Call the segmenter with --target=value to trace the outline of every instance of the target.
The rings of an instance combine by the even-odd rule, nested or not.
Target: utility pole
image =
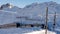
[[[45,29],[45,34],[47,34],[48,24],[47,25],[48,21],[48,6],[46,9],[46,20],[45,25],[46,31]]]
[[[53,28],[53,32],[55,30],[56,20],[56,13],[55,11],[54,18]]]

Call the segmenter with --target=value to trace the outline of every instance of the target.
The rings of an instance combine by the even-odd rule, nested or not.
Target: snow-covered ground
[[[16,28],[4,29],[0,29],[0,34],[44,34],[45,32],[46,31],[39,28],[35,27],[32,28]],[[48,34],[57,34],[54,32],[48,31]]]
[[[3,34],[21,34],[34,31],[40,30],[40,28],[33,27],[35,28],[16,28],[4,29],[0,29],[0,33]]]
[[[28,33],[24,33],[27,34],[45,34],[45,30],[41,30],[39,31],[35,31]],[[47,34],[57,34],[54,32],[48,31]]]

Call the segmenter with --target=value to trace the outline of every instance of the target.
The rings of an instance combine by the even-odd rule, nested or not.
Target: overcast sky
[[[60,0],[0,0],[0,6],[3,4],[9,3],[16,6],[23,8],[23,7],[32,3],[38,2],[39,3],[47,2],[52,1],[56,2],[60,4]]]

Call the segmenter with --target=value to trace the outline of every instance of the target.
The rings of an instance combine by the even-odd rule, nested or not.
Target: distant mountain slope
[[[53,14],[54,16],[55,11],[59,17],[60,15],[59,16],[60,12],[60,4],[58,4],[55,2],[52,1],[50,2],[38,3],[33,3],[30,5],[28,5],[22,9],[20,13],[24,15],[26,15],[30,17],[34,17],[32,18],[39,16],[40,14],[41,17],[45,15],[46,11],[46,7],[48,7],[49,16],[52,17]]]
[[[44,2],[44,3],[33,3],[31,5],[28,5],[26,7],[23,8],[18,8],[19,7],[13,6],[11,4],[8,3],[8,4],[5,4],[0,7],[3,7],[1,10],[5,10],[3,12],[1,11],[2,13],[1,14],[4,14],[3,16],[4,16],[3,18],[0,19],[2,19],[5,18],[5,16],[4,16],[5,14],[4,13],[6,13],[6,15],[9,15],[9,17],[11,17],[14,16],[14,17],[26,16],[26,17],[33,18],[33,19],[39,19],[43,21],[45,20],[46,7],[48,7],[49,17],[48,17],[49,21],[48,22],[53,22],[53,19],[54,19],[54,13],[56,12],[57,13],[57,22],[60,22],[60,15],[59,14],[60,14],[60,4],[57,3],[52,1],[49,2]],[[30,21],[29,20],[26,22],[26,20],[20,20],[20,18],[18,19],[18,18],[16,18],[17,21],[22,21],[26,23],[30,22],[29,23],[34,23]],[[9,15],[10,13],[12,13],[12,15]],[[37,21],[34,21],[34,22],[37,22]],[[6,17],[8,17],[8,16],[6,16]],[[39,21],[39,23],[41,22]],[[14,21],[14,20],[11,20]],[[9,13],[7,14],[7,13]],[[14,15],[14,14],[16,14]],[[17,15],[15,16],[15,15]],[[9,18],[9,19],[11,19]],[[8,19],[8,18],[7,18]]]

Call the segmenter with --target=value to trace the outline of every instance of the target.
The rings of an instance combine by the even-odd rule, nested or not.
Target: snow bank
[[[42,31],[35,31],[28,33],[24,33],[27,34],[45,34],[45,30],[40,30]],[[48,31],[48,33],[46,34],[57,34],[54,32]]]

